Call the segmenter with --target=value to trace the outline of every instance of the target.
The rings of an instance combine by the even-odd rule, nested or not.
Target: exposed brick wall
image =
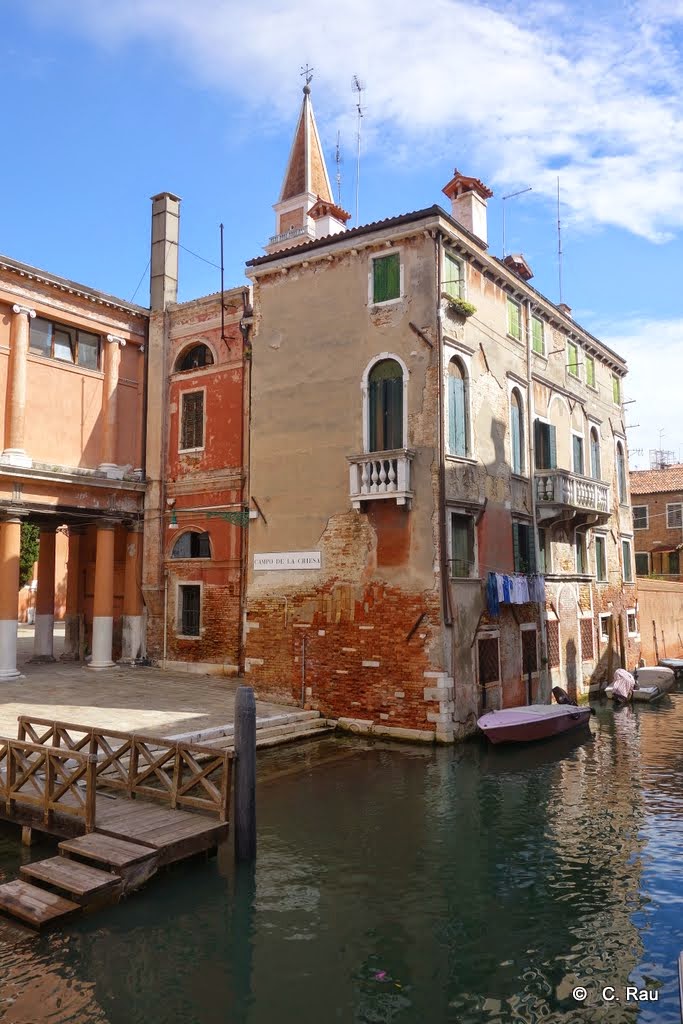
[[[683,528],[667,526],[667,504],[683,503],[683,492],[664,492],[657,494],[646,494],[640,495],[634,492],[637,485],[637,474],[632,474],[632,506],[646,506],[648,511],[648,528],[634,530],[634,552],[649,553],[649,574],[663,577],[674,582],[683,582],[683,551],[679,553],[679,573],[670,573],[669,552],[675,551],[677,547],[683,543]]]

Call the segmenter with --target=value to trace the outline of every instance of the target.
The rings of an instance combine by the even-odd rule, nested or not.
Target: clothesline
[[[532,603],[545,604],[545,578],[540,574],[508,574],[489,572],[487,576],[486,589],[486,596],[488,613],[497,618],[500,613],[500,604],[525,604]]]

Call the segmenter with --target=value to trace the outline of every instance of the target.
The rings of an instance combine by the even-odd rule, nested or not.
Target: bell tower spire
[[[276,233],[265,248],[269,254],[310,241],[325,234],[331,234],[343,230],[350,215],[334,203],[331,185],[315,120],[311,99],[312,68],[307,65],[301,72],[305,77],[302,104],[278,202],[274,206],[276,217]]]

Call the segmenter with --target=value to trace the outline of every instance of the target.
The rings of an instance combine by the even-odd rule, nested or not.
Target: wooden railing
[[[7,815],[12,818],[18,805],[42,811],[42,823],[50,827],[55,813],[82,819],[86,832],[92,832],[95,826],[96,757],[87,753],[29,742],[21,737],[17,740],[0,738],[0,803],[4,803]]]
[[[218,815],[222,822],[228,821],[234,752],[200,745],[169,741],[165,739],[54,721],[20,715],[18,730],[20,740],[27,739],[40,746],[47,745],[77,755],[84,751],[94,760],[97,786],[123,792],[131,799],[139,795],[164,801],[172,808],[187,807]]]

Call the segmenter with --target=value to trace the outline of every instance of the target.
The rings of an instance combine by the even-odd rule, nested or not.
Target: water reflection
[[[673,696],[657,707],[600,709],[588,732],[518,750],[496,749],[472,743],[457,749],[405,748],[358,740],[330,741],[275,751],[261,761],[258,869],[234,871],[230,854],[170,872],[120,906],[88,917],[67,932],[34,940],[0,935],[0,1020],[122,1024],[319,1022],[518,1022],[633,1021],[633,1007],[602,1004],[595,994],[604,985],[659,985],[660,1001],[639,1011],[641,1021],[677,1021],[675,961],[680,944],[681,896],[677,867],[683,851],[683,789],[678,771],[683,754],[683,696]],[[571,997],[572,988],[582,982],[590,991],[582,1010]],[[14,872],[15,846],[0,850],[0,861]]]

